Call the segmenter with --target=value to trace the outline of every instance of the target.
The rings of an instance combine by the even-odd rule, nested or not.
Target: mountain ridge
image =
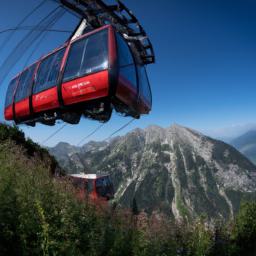
[[[243,154],[255,164],[256,164],[256,130],[251,130],[234,139],[229,143],[233,146]]]
[[[233,215],[238,210],[240,202],[245,195],[253,195],[256,191],[256,167],[246,158],[233,147],[222,142],[211,138],[189,128],[175,124],[166,128],[155,126],[150,126],[144,129],[136,129],[123,136],[116,137],[106,142],[94,142],[90,150],[84,151],[83,148],[88,148],[87,144],[80,148],[79,152],[75,152],[69,158],[70,164],[63,167],[73,172],[109,172],[116,188],[116,199],[119,205],[129,207],[134,197],[140,209],[150,212],[163,212],[177,218],[193,218],[205,212],[209,218],[227,218]],[[62,158],[55,153],[57,160]]]

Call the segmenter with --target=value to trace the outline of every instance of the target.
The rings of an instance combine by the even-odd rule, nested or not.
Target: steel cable
[[[99,126],[94,130],[92,131],[94,132],[92,132],[80,141],[77,145],[78,146],[79,146],[87,139],[93,135],[105,125],[103,124],[102,124]]]
[[[42,26],[46,28],[50,28],[54,24],[55,18],[54,13],[61,7],[58,7],[53,10],[35,26],[35,28],[26,35],[23,38],[17,45],[15,49],[11,52],[2,64],[0,68],[0,84],[1,84],[9,73],[11,69],[22,56],[26,53],[29,48],[29,46],[38,36],[41,32],[42,31],[36,31],[37,27],[38,27]],[[61,9],[60,12],[64,12],[64,9]]]
[[[132,123],[135,119],[134,117],[133,119],[128,122],[124,125],[114,132],[106,139],[104,140],[109,140],[112,136],[116,134],[120,131],[125,128]],[[123,148],[119,148],[115,149],[112,153],[111,151],[111,154],[115,154],[119,153],[122,149]],[[101,167],[101,171],[107,170],[110,168],[107,166],[103,167]]]
[[[66,123],[64,124],[57,130],[49,136],[44,140],[40,143],[42,144],[45,144],[47,142],[56,135],[63,129],[68,125]]]
[[[30,31],[32,30],[51,32],[68,33],[72,33],[74,31],[69,30],[53,29],[39,28],[37,29],[33,26],[23,26],[25,27],[20,27],[10,28],[0,31],[0,34],[6,33],[12,31],[28,30]]]
[[[21,26],[29,17],[41,7],[43,6],[43,3],[44,5],[46,1],[44,0],[40,3],[33,9],[20,21],[16,27],[16,28]],[[13,36],[15,32],[15,31],[9,35],[0,46],[0,54],[1,52],[6,45],[10,41]]]
[[[132,123],[135,119],[134,117],[133,119],[132,119],[117,130],[114,132],[108,137],[106,137],[108,138],[104,140],[109,140],[111,138],[116,134],[125,128]]]
[[[37,39],[38,41],[35,45],[32,51],[31,52],[31,53],[26,60],[24,65],[23,69],[27,66],[31,58],[38,48],[42,42],[43,40],[47,35],[46,31],[47,32],[48,32],[47,30],[43,30],[43,31],[39,38]],[[53,25],[57,23],[56,22],[64,15],[64,13],[60,13],[60,15],[56,17],[56,18]]]

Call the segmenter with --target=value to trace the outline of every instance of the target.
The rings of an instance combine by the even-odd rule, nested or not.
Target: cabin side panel
[[[25,98],[27,99],[24,99],[16,103],[15,104],[15,117],[17,118],[21,118],[26,117],[30,115],[29,98]]]
[[[13,105],[9,105],[11,106],[6,107],[4,111],[4,115],[6,120],[10,121],[13,120]]]
[[[87,76],[67,82],[62,85],[62,94],[63,100],[65,105],[68,105],[78,103],[95,99],[108,96],[108,84],[109,86],[108,70]]]
[[[57,87],[53,87],[53,88],[47,90],[34,95],[33,95],[32,99],[33,111],[36,113],[53,109],[58,108],[59,106],[58,96]]]

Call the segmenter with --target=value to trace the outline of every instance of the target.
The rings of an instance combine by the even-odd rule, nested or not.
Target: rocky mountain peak
[[[69,147],[72,146],[68,143],[64,142],[60,142],[54,147],[57,148]]]
[[[76,151],[81,150],[78,147],[74,146],[71,145],[65,142],[60,142],[53,148],[51,149],[53,149],[57,152],[66,154]]]

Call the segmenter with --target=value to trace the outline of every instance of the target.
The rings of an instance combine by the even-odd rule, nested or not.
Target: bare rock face
[[[115,138],[108,142],[91,142],[79,148],[68,149],[66,153],[62,150],[51,149],[51,153],[59,160],[60,165],[70,172],[110,173],[116,190],[116,199],[121,206],[130,207],[133,198],[135,198],[139,209],[143,209],[150,213],[154,211],[170,215],[176,218],[193,218],[205,213],[210,219],[217,218],[231,218],[238,209],[242,198],[256,199],[256,167],[245,157],[234,148],[220,141],[214,140],[195,131],[178,125],[174,125],[166,129],[156,126],[150,126],[144,130],[136,129],[124,136]]]

